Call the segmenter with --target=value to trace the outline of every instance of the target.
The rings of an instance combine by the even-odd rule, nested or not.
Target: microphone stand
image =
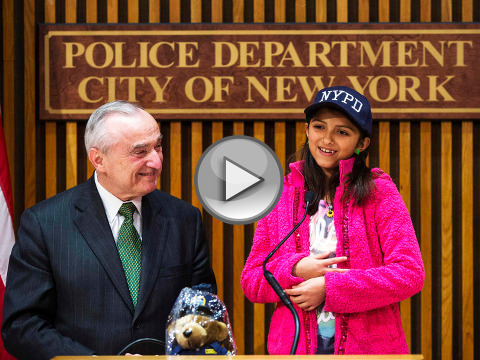
[[[272,273],[266,269],[266,264],[274,254],[293,233],[302,224],[306,217],[309,204],[313,199],[314,193],[309,190],[305,196],[305,201],[306,205],[304,214],[302,218],[298,223],[284,238],[269,254],[265,259],[263,263],[263,269],[264,275],[267,281],[281,300],[290,311],[293,316],[295,324],[295,330],[294,339],[291,350],[290,355],[295,355],[298,344],[300,332],[300,323],[298,315],[291,301]]]

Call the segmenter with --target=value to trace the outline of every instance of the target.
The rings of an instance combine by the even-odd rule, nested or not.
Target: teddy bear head
[[[174,322],[168,327],[168,331],[174,334],[177,342],[184,349],[198,349],[215,342],[221,342],[227,338],[228,334],[228,330],[226,324],[220,321],[215,320],[208,316],[201,315],[187,314]]]

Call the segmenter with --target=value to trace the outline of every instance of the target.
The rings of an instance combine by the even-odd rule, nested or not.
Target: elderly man
[[[182,287],[208,282],[215,287],[215,278],[209,262],[209,253],[199,211],[189,204],[155,189],[163,163],[162,138],[157,123],[149,114],[136,105],[121,101],[103,105],[93,113],[88,122],[85,133],[85,143],[89,158],[96,170],[93,176],[86,182],[40,203],[25,211],[21,220],[18,239],[11,256],[4,305],[2,336],[7,350],[18,359],[49,359],[59,355],[115,355],[125,346],[135,340],[146,337],[164,340],[167,317]],[[135,348],[135,352],[143,353],[141,348]]]

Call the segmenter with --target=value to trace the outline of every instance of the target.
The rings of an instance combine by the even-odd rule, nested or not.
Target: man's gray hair
[[[111,147],[121,139],[114,139],[111,134],[107,133],[105,126],[105,119],[107,119],[109,115],[116,113],[126,115],[133,115],[144,108],[136,104],[121,100],[118,100],[104,104],[92,113],[87,123],[84,137],[87,154],[91,148],[96,148],[104,153],[108,153]]]

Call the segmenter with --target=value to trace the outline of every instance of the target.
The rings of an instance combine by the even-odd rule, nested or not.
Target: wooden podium
[[[420,354],[412,354],[410,355],[240,355],[234,356],[212,355],[194,356],[196,355],[182,356],[155,356],[129,357],[127,358],[133,360],[137,359],[148,360],[272,360],[276,359],[287,360],[422,360],[425,358]],[[94,359],[103,360],[114,360],[125,359],[125,356],[100,356],[96,357],[84,356],[60,356],[53,359],[56,360],[90,360]]]

